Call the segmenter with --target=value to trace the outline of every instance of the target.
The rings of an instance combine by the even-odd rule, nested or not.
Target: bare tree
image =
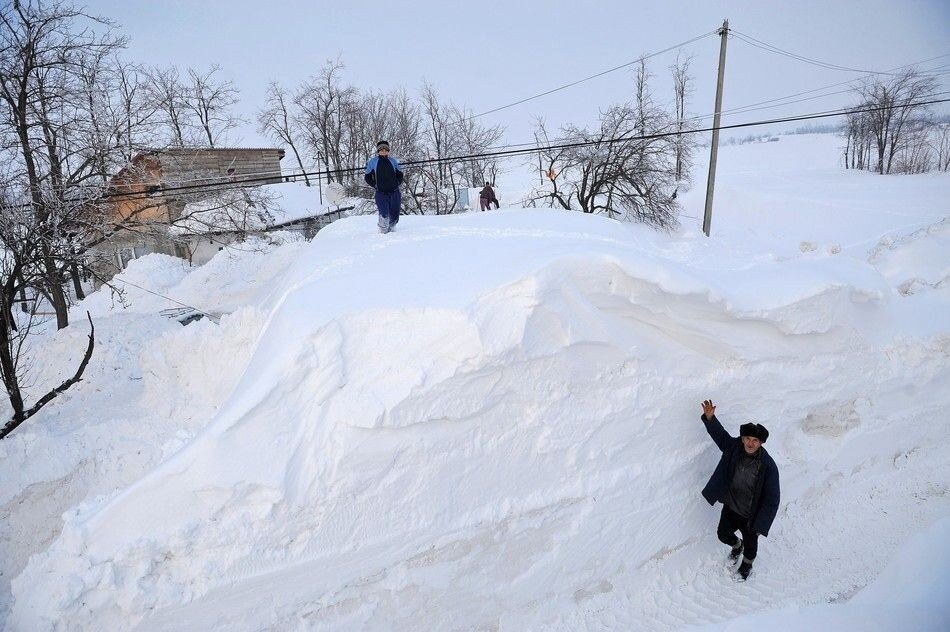
[[[462,186],[473,187],[480,186],[486,179],[486,173],[495,170],[495,159],[470,157],[485,152],[502,138],[504,129],[500,126],[482,126],[468,109],[443,101],[431,84],[425,83],[420,91],[423,143],[431,161],[420,167],[423,194],[416,196],[417,204],[422,208],[431,208],[437,214],[453,213],[457,208],[458,202],[457,187]]]
[[[561,136],[572,139],[572,145],[551,150],[541,150],[542,161],[549,183],[537,189],[533,196],[534,202],[547,201],[565,209],[579,210],[588,213],[601,213],[627,220],[642,222],[666,229],[676,225],[676,142],[666,133],[675,128],[675,121],[653,102],[648,85],[649,74],[642,63],[636,72],[634,102],[611,107],[601,114],[599,129],[593,131],[573,126],[561,127]],[[551,140],[543,122],[539,120],[536,134],[543,144],[550,145]]]
[[[411,164],[404,171],[405,208],[409,212],[449,213],[458,209],[457,186],[473,186],[496,168],[493,160],[460,158],[482,152],[501,138],[502,130],[499,126],[482,126],[465,110],[443,100],[431,85],[425,83],[416,102],[403,89],[387,92],[362,91],[344,81],[342,60],[330,60],[317,75],[308,79],[294,90],[292,98],[275,86],[271,87],[267,106],[260,112],[258,121],[262,131],[291,146],[301,166],[303,155],[327,165],[329,181],[342,184],[347,195],[369,199],[371,192],[362,181],[361,167],[372,153],[378,140],[387,139],[402,162]],[[433,159],[423,165],[411,165],[424,159]]]
[[[937,170],[944,171],[950,171],[950,125],[942,124],[935,129],[933,142],[936,155],[936,161],[935,166]]]
[[[350,166],[345,163],[343,153],[346,115],[353,107],[353,102],[358,94],[356,89],[343,83],[342,76],[344,65],[340,60],[328,61],[320,73],[304,82],[294,95],[294,101],[298,109],[297,120],[299,126],[304,132],[304,142],[313,155],[321,157],[331,171],[327,180],[344,183],[355,178],[354,174],[348,174],[344,168]]]
[[[289,146],[302,173],[307,186],[311,185],[300,152],[300,131],[290,109],[292,104],[291,99],[282,87],[275,82],[271,82],[267,89],[267,99],[264,107],[258,112],[258,127],[259,131],[276,141]]]
[[[164,227],[168,237],[182,245],[183,250],[189,251],[191,238],[209,235],[229,235],[239,242],[245,241],[249,236],[263,234],[276,218],[273,212],[277,207],[274,194],[258,187],[242,187],[244,188],[191,193],[178,200],[182,205],[182,211]]]
[[[77,253],[82,251],[81,227],[91,223],[86,203],[102,189],[118,138],[106,104],[113,95],[103,87],[105,79],[111,76],[114,56],[124,45],[124,40],[113,33],[110,21],[88,15],[63,1],[46,4],[17,2],[0,10],[0,106],[4,111],[0,126],[5,137],[15,140],[6,147],[10,166],[8,189],[19,190],[22,203],[28,204],[41,257],[30,260],[30,264],[39,266],[37,274],[26,275],[55,310],[58,328],[67,327],[69,295],[66,277],[75,272]],[[8,193],[9,199],[17,199],[15,194]]]
[[[211,147],[225,138],[228,132],[244,122],[232,112],[232,108],[238,101],[238,90],[232,81],[219,78],[220,67],[214,64],[210,69],[202,73],[190,67],[188,71],[189,82],[184,94],[184,106],[193,114],[199,128],[202,141]]]
[[[116,142],[121,148],[121,154],[122,166],[128,165],[141,148],[158,146],[161,132],[161,109],[149,91],[149,73],[141,67],[116,60],[112,64],[111,85],[107,88],[112,96],[110,103],[111,118],[115,121]]]
[[[169,133],[168,145],[175,147],[183,147],[191,143],[193,125],[191,121],[191,111],[186,105],[186,88],[182,81],[178,70],[174,67],[152,69],[148,76],[149,81],[148,88],[151,99],[161,111],[164,124]]]
[[[861,97],[860,109],[869,109],[868,119],[877,154],[876,170],[881,174],[891,173],[895,156],[906,147],[914,135],[914,129],[929,109],[919,103],[931,98],[937,90],[937,83],[934,77],[923,74],[912,67],[892,76],[874,76],[863,81],[856,91]]]
[[[501,140],[504,129],[500,126],[482,126],[475,119],[472,112],[466,108],[456,108],[454,112],[454,132],[457,136],[459,149],[463,155],[474,156],[487,152],[490,148]],[[467,182],[469,187],[478,187],[484,182],[494,180],[490,174],[496,169],[497,161],[491,158],[468,158],[464,164]]]
[[[458,201],[455,192],[455,173],[447,159],[455,152],[454,137],[451,132],[453,118],[451,108],[443,103],[436,89],[425,81],[420,91],[422,116],[425,141],[429,162],[420,168],[423,184],[423,192],[429,188],[428,198],[433,203],[435,214],[444,214],[453,212]],[[451,190],[451,196],[446,194]],[[426,203],[420,199],[420,204]]]
[[[844,149],[844,163],[846,169],[871,170],[872,147],[874,143],[874,135],[872,131],[872,122],[867,112],[849,112],[843,132],[846,139],[846,145]]]
[[[25,300],[25,289],[39,287],[44,280],[42,275],[47,255],[44,235],[37,231],[31,214],[24,211],[22,205],[8,202],[11,198],[9,191],[5,187],[0,192],[0,285],[0,374],[13,412],[0,429],[0,441],[58,396],[80,381],[93,353],[95,340],[92,319],[87,313],[90,328],[88,344],[74,374],[59,384],[50,388],[31,403],[27,403],[23,384],[29,384],[34,361],[27,343],[38,325],[37,300],[19,315],[11,308],[17,300]]]
[[[921,120],[916,120],[906,127],[903,133],[901,145],[894,155],[890,165],[894,173],[911,174],[925,173],[932,170],[936,163],[930,137],[933,126],[929,121]]]
[[[692,152],[695,146],[694,136],[688,133],[693,126],[686,116],[687,110],[687,103],[694,90],[692,85],[693,79],[690,74],[691,56],[681,57],[678,52],[674,65],[670,67],[672,75],[674,92],[674,112],[676,136],[674,141],[675,157],[675,175],[677,182],[684,182],[688,184],[689,175],[692,165]]]

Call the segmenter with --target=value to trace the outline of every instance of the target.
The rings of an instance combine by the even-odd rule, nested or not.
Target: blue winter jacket
[[[388,193],[396,190],[403,183],[403,173],[397,159],[391,156],[384,158],[389,164],[381,163],[381,157],[377,155],[371,158],[366,165],[364,177],[365,182],[379,191]]]
[[[708,420],[704,414],[702,418],[707,431],[722,453],[719,463],[702,492],[705,499],[713,506],[716,502],[724,502],[727,497],[735,470],[736,463],[743,449],[741,439],[729,435],[715,416]],[[780,489],[778,467],[764,447],[760,448],[763,465],[761,475],[758,480],[753,501],[753,515],[751,522],[753,530],[763,536],[767,536],[780,504]]]

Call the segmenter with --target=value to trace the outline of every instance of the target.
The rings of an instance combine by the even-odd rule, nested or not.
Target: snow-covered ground
[[[157,254],[132,262],[128,279],[223,318],[182,327],[156,313],[168,306],[152,294],[130,292],[125,310],[100,293],[78,307],[92,311],[100,338],[87,378],[0,444],[5,484],[0,497],[0,601],[10,629],[670,629],[718,623],[728,629],[824,627],[946,629],[950,615],[937,596],[950,586],[950,466],[946,411],[950,404],[950,181],[946,175],[881,177],[837,168],[837,138],[817,135],[721,149],[712,239],[689,216],[672,236],[579,213],[516,209],[442,217],[404,217],[396,234],[377,235],[372,217],[345,218],[312,240],[226,251],[195,271]],[[782,506],[748,583],[733,582],[714,532],[718,514],[698,494],[718,457],[698,418],[701,399],[714,398],[728,430],[755,419],[772,430],[767,447],[782,471]],[[66,372],[81,352],[85,330],[77,324],[42,341],[63,364],[41,369],[36,388]],[[702,190],[684,195],[685,216],[701,215]]]

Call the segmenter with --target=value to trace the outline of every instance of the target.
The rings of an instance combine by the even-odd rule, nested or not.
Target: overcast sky
[[[426,78],[446,97],[479,113],[624,63],[716,29],[726,17],[732,29],[794,53],[851,68],[885,70],[950,52],[950,0],[767,1],[721,2],[707,0],[687,2],[634,1],[546,2],[512,0],[459,3],[440,0],[356,3],[307,0],[263,2],[259,0],[130,2],[126,0],[89,0],[90,12],[115,19],[129,38],[128,59],[149,64],[206,67],[216,63],[241,88],[241,114],[251,120],[272,79],[291,87],[318,70],[328,58],[340,57],[346,66],[345,77],[359,88],[385,90],[402,86],[414,92]],[[732,37],[728,44],[723,109],[733,108],[854,78],[861,74],[826,69],[770,53]],[[533,117],[543,115],[550,123],[589,123],[601,108],[630,98],[632,71],[624,69],[484,118],[506,126],[506,142],[531,141]],[[683,48],[692,57],[696,89],[689,108],[694,115],[712,112],[719,39],[713,35]],[[838,95],[734,116],[725,123],[810,112],[848,105],[848,95]],[[675,51],[649,60],[657,99],[670,98],[669,67],[675,56]],[[236,146],[268,144],[249,123],[231,139]],[[950,56],[925,64],[927,68],[950,63]],[[940,77],[942,89],[950,89],[949,74]]]

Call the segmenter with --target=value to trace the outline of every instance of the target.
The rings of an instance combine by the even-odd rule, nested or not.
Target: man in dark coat
[[[380,232],[384,234],[394,230],[400,216],[401,194],[399,188],[403,181],[404,176],[398,161],[389,154],[390,148],[388,142],[381,139],[377,144],[377,155],[369,160],[365,168],[364,181],[375,189],[375,200],[379,214],[378,224]]]
[[[479,192],[480,202],[480,210],[483,211],[490,209],[493,202],[497,209],[500,205],[493,188],[489,182],[485,182],[485,187]]]
[[[479,192],[480,211],[484,211],[488,209],[490,204],[495,197],[494,192],[489,182],[485,182],[485,187]]]
[[[722,453],[719,463],[702,492],[705,499],[713,506],[717,501],[724,504],[716,536],[731,548],[730,559],[734,562],[743,556],[737,573],[743,582],[748,577],[757,554],[758,535],[767,536],[778,509],[780,501],[779,473],[775,462],[762,445],[769,436],[768,430],[760,424],[748,423],[740,426],[740,438],[733,437],[727,433],[715,415],[716,407],[710,399],[702,403],[703,413],[701,417],[707,431]],[[737,530],[742,534],[740,539],[734,534]]]

